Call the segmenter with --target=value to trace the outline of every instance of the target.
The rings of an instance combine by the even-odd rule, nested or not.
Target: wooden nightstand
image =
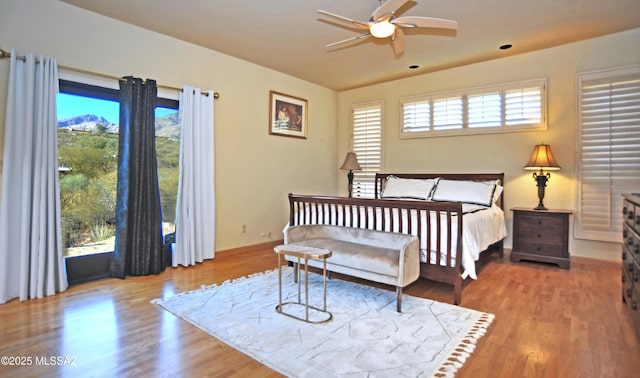
[[[544,211],[527,208],[513,208],[513,246],[510,259],[514,262],[525,260],[556,264],[562,268],[569,269],[570,265],[570,259],[568,247],[568,241],[569,221],[572,211],[551,209]]]

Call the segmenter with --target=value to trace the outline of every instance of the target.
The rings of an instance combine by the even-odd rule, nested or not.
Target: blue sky
[[[57,115],[59,120],[88,114],[92,114],[103,117],[114,124],[119,124],[119,104],[118,102],[73,95],[62,93],[57,94]],[[175,109],[156,108],[156,117],[161,117],[176,112]]]

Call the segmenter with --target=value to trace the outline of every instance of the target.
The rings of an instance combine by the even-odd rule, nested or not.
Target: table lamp
[[[353,180],[354,175],[352,170],[362,170],[357,160],[356,154],[352,152],[348,152],[344,161],[340,169],[349,170],[347,175],[348,179],[348,196],[352,198]]]
[[[550,173],[543,171],[558,170],[561,168],[560,167],[553,157],[551,149],[549,145],[541,144],[535,146],[531,158],[524,168],[526,170],[540,170],[539,173],[534,171],[533,177],[537,182],[539,203],[537,207],[533,210],[547,210],[543,203],[545,192],[546,183],[550,177]]]

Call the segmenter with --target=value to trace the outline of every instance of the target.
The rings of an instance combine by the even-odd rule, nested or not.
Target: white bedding
[[[462,266],[464,270],[462,276],[463,279],[468,276],[473,279],[477,279],[475,265],[475,261],[479,261],[480,252],[484,251],[491,245],[505,238],[507,234],[507,230],[503,210],[495,204],[489,208],[482,206],[463,204],[463,231]],[[470,212],[472,207],[481,208],[481,210]]]
[[[503,239],[507,234],[503,210],[496,205],[489,207],[467,204],[463,204],[462,263],[463,272],[462,279],[468,278],[477,279],[475,261],[479,260],[480,253],[493,244]],[[426,251],[431,251],[430,259],[435,262],[437,250],[437,238],[432,236],[431,241],[431,246],[427,247],[426,227],[423,227],[423,232],[419,237],[421,241],[421,262],[427,262]],[[342,224],[342,205],[331,205],[338,206],[338,211],[334,212],[328,207],[324,207],[324,214],[321,220],[329,218],[331,214],[338,213],[338,224]],[[313,207],[304,211],[308,217],[304,224],[313,224],[319,221]],[[443,259],[446,252],[446,220],[443,215],[441,223],[443,235],[441,248]],[[381,212],[378,208],[377,225],[368,228],[389,231],[389,221],[383,229]],[[412,211],[412,228],[410,234],[418,235],[416,213]],[[454,217],[452,221],[451,235],[457,235],[457,224]],[[409,233],[407,222],[403,222],[402,233]],[[349,224],[351,215],[347,212],[345,221]],[[452,251],[456,251],[455,238],[453,239]],[[359,216],[364,219],[364,209],[361,209]],[[435,214],[433,214],[431,224],[435,224]],[[427,221],[425,213],[422,220],[423,224]],[[393,214],[396,222],[398,214]],[[445,261],[441,260],[441,264],[445,266]],[[454,260],[451,266],[455,266]],[[370,219],[373,214],[369,214]],[[453,255],[455,260],[455,252]]]

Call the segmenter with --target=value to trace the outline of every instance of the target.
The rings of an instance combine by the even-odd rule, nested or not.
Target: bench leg
[[[398,286],[396,287],[397,301],[397,312],[401,313],[402,299],[402,287]]]
[[[294,283],[298,283],[299,271],[299,264],[295,262],[293,262],[294,276]]]

